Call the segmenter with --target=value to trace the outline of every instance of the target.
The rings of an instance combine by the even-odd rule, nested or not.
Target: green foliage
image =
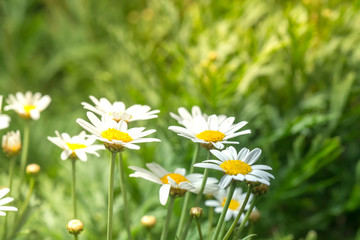
[[[239,137],[240,144],[236,149],[259,147],[264,151],[260,161],[273,167],[274,180],[268,194],[256,204],[263,217],[255,227],[256,238],[279,239],[316,239],[316,232],[319,239],[352,239],[359,235],[358,217],[360,210],[360,164],[359,160],[360,98],[360,48],[359,1],[275,1],[252,0],[235,2],[206,0],[198,1],[94,1],[11,0],[0,2],[0,94],[6,96],[17,91],[37,91],[52,96],[52,104],[43,112],[40,120],[32,123],[31,129],[29,161],[40,164],[43,172],[37,183],[36,195],[30,203],[32,208],[27,221],[17,239],[69,239],[65,226],[71,216],[71,193],[70,162],[59,160],[60,151],[45,138],[54,135],[54,130],[76,134],[82,129],[74,122],[78,118],[86,118],[80,102],[89,102],[89,95],[122,101],[129,105],[137,103],[146,104],[161,111],[159,118],[145,122],[148,128],[157,128],[155,136],[161,139],[161,143],[143,144],[140,151],[125,152],[126,165],[144,166],[145,162],[158,162],[170,170],[180,166],[189,169],[194,144],[167,130],[168,125],[177,125],[168,115],[182,105],[189,109],[193,105],[199,105],[205,112],[235,116],[237,121],[247,120],[252,135]],[[79,236],[84,239],[102,239],[106,231],[106,221],[108,154],[104,151],[100,158],[91,157],[87,162],[78,164],[79,215],[85,225],[85,231]],[[159,221],[153,232],[153,239],[159,238],[166,209],[158,203],[158,186],[142,180],[127,178],[131,199],[133,232],[139,240],[146,237],[140,223],[141,217],[146,214],[155,215]],[[123,210],[117,171],[115,186],[114,219],[114,239],[127,239],[122,216]],[[169,237],[175,233],[182,202],[179,198],[175,203],[175,211],[170,227]],[[0,170],[2,183],[7,182],[8,166],[5,156],[1,155],[2,166]],[[23,122],[10,112],[12,118],[11,129],[23,129]],[[198,239],[194,228],[188,239]],[[200,159],[206,158],[205,152],[200,152]],[[209,228],[205,225],[203,233]]]

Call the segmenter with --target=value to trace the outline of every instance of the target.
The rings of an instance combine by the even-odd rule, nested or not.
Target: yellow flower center
[[[129,142],[133,141],[133,140],[128,133],[123,132],[115,129],[113,128],[109,129],[108,129],[102,132],[101,135],[102,137],[107,139],[111,141],[112,140],[118,140],[126,143]]]
[[[164,184],[169,184],[168,180],[168,176],[178,184],[182,182],[189,182],[184,176],[176,173],[171,173],[169,174],[168,174],[164,176],[160,179]]]
[[[229,207],[228,208],[235,211],[235,210],[239,209],[238,208],[241,204],[237,201],[233,199],[230,201]],[[228,198],[224,198],[222,202],[222,206],[224,207],[225,203],[227,199]]]
[[[225,136],[225,134],[219,131],[211,130],[206,130],[196,135],[197,138],[200,139],[201,139],[207,142],[215,142],[222,141]]]
[[[34,105],[25,105],[24,108],[25,111],[28,115],[30,112],[30,111],[36,108]]]
[[[66,143],[66,144],[69,148],[69,149],[73,151],[79,149],[86,148],[87,146],[83,144],[71,143]]]
[[[226,160],[219,166],[223,169],[224,169],[226,174],[230,175],[234,175],[241,174],[245,175],[251,172],[252,170],[251,166],[248,164],[240,160]]]

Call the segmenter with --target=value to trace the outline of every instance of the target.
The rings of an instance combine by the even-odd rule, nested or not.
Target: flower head
[[[13,198],[9,197],[2,198],[8,193],[9,193],[10,189],[8,188],[4,188],[0,190],[0,216],[4,216],[7,214],[3,211],[17,211],[17,209],[16,207],[8,206],[2,206],[4,205],[8,203],[9,203],[14,200]]]
[[[10,118],[9,116],[5,114],[0,114],[0,129],[3,129],[8,127],[9,126]],[[0,95],[0,113],[1,113],[2,105],[2,101],[3,97],[4,96]]]
[[[146,215],[141,218],[141,222],[142,226],[148,229],[149,229],[153,228],[156,224],[157,220],[155,216],[150,215]]]
[[[246,148],[242,148],[238,154],[234,147],[229,147],[222,151],[214,150],[210,150],[212,154],[220,160],[206,160],[201,163],[197,163],[193,166],[204,168],[210,168],[222,171],[226,174],[221,179],[219,184],[221,188],[227,187],[232,180],[242,181],[257,182],[265,184],[270,186],[270,178],[274,178],[274,176],[263,170],[272,170],[272,168],[266,165],[252,165],[257,161],[261,154],[261,149],[256,148],[251,151]]]
[[[29,176],[34,177],[38,175],[39,175],[41,168],[38,164],[32,163],[33,164],[28,164],[26,167],[26,172]]]
[[[57,137],[48,137],[49,142],[50,141],[62,149],[63,151],[61,154],[61,160],[65,160],[69,158],[75,159],[79,158],[82,162],[87,160],[87,153],[92,154],[99,156],[99,154],[95,151],[105,149],[103,145],[92,145],[96,140],[94,136],[87,137],[84,130],[78,135],[71,137],[69,134],[65,133],[60,134],[58,131],[55,131]]]
[[[122,151],[126,148],[135,149],[137,150],[141,148],[136,143],[151,142],[160,142],[160,140],[155,138],[142,138],[148,135],[156,131],[157,130],[150,130],[144,131],[145,128],[141,127],[128,129],[128,125],[125,121],[121,121],[117,122],[108,115],[102,115],[101,122],[92,112],[88,112],[87,115],[91,123],[91,124],[82,119],[77,119],[76,122],[85,129],[91,133],[98,139],[104,143],[105,147],[112,151],[119,152],[117,151]]]
[[[241,188],[236,188],[233,195],[229,205],[228,210],[226,213],[225,217],[225,221],[229,221],[233,216],[234,220],[237,216],[239,212],[246,197],[246,193],[243,193]],[[205,205],[211,207],[215,207],[215,212],[220,213],[222,212],[224,206],[227,199],[229,188],[225,189],[222,189],[215,193],[214,196],[216,200],[207,200],[205,201]],[[253,196],[251,195],[244,209],[246,210],[249,209],[251,200],[252,200]],[[240,223],[244,218],[245,216],[243,212],[240,218]]]
[[[159,117],[156,114],[160,112],[159,110],[155,110],[149,111],[152,109],[146,105],[141,105],[137,104],[126,108],[124,102],[117,101],[112,104],[105,98],[100,98],[99,100],[93,96],[90,96],[90,98],[95,105],[93,106],[85,102],[81,102],[85,109],[89,110],[100,115],[109,115],[114,121],[118,122],[122,120],[128,122],[139,120],[145,120]]]
[[[183,120],[182,123],[185,127],[174,126],[170,126],[169,129],[175,132],[180,136],[191,139],[193,142],[197,142],[201,144],[204,148],[210,149],[215,148],[220,149],[224,148],[224,144],[238,144],[238,142],[232,141],[228,141],[228,139],[236,137],[242,135],[251,133],[250,129],[238,132],[237,131],[247,124],[246,120],[236,124],[233,124],[235,117],[226,117],[223,115],[219,116],[215,115],[211,115],[206,119],[203,117],[198,115],[191,120]]]
[[[43,96],[38,92],[34,94],[29,91],[28,90],[25,94],[18,92],[14,95],[10,94],[8,99],[5,100],[8,104],[8,105],[4,107],[4,110],[13,110],[17,112],[20,116],[26,119],[30,119],[37,120],[40,118],[40,112],[44,110],[49,104],[51,102],[51,98],[47,95]]]
[[[2,140],[2,148],[6,155],[10,157],[16,155],[20,152],[22,146],[21,143],[20,132],[18,129],[16,132],[12,131],[9,132],[5,135],[3,135]]]
[[[69,221],[66,227],[69,233],[77,236],[79,234],[84,230],[84,226],[83,222],[77,219],[73,219]]]
[[[159,192],[160,201],[162,205],[165,205],[170,194],[178,197],[184,195],[188,191],[195,193],[198,193],[203,179],[203,174],[193,174],[185,175],[187,171],[183,168],[178,168],[173,172],[169,172],[159,165],[155,163],[147,163],[146,165],[149,170],[142,168],[134,166],[130,166],[129,168],[136,171],[129,176],[131,177],[139,177],[158,184],[162,185]],[[206,194],[215,192],[218,190],[217,179],[213,178],[208,178],[205,186],[204,193]]]

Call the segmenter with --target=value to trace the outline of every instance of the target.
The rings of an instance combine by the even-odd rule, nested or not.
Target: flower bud
[[[37,176],[39,173],[41,169],[39,165],[34,163],[30,164],[28,164],[26,168],[26,173],[30,176]]]
[[[74,235],[78,235],[79,234],[83,231],[84,227],[84,225],[81,221],[77,219],[74,219],[69,221],[66,227],[69,233]]]
[[[8,157],[11,157],[16,155],[20,152],[22,145],[21,146],[20,132],[18,129],[16,132],[12,131],[8,132],[7,134],[2,137],[2,147],[5,153]]]
[[[142,226],[148,229],[149,229],[153,228],[156,224],[156,222],[157,220],[155,216],[150,215],[146,215],[141,218],[141,222]]]
[[[253,209],[249,217],[249,220],[253,223],[258,222],[256,221],[260,220],[261,216],[260,212],[256,209]]]
[[[265,184],[261,183],[262,184],[253,187],[252,189],[252,193],[256,195],[263,195],[267,193],[269,189],[269,186]]]
[[[193,207],[192,209],[191,207],[190,214],[191,216],[197,219],[201,217],[203,213],[203,209],[199,207]]]

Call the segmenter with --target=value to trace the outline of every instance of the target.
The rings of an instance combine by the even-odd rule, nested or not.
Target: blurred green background
[[[128,165],[144,166],[145,162],[157,161],[171,171],[176,167],[188,168],[195,144],[167,130],[168,126],[178,124],[168,115],[182,105],[188,109],[198,104],[204,112],[235,116],[237,121],[246,120],[253,134],[237,138],[241,144],[235,148],[261,148],[263,153],[259,162],[272,166],[275,178],[268,194],[257,203],[262,215],[261,221],[253,227],[259,239],[310,239],[314,229],[319,239],[360,239],[360,64],[360,1],[320,0],[287,1],[275,0],[218,1],[214,0],[101,1],[91,0],[12,0],[0,2],[0,94],[6,98],[10,93],[30,91],[51,95],[51,105],[42,114],[40,120],[32,123],[31,130],[29,162],[37,162],[42,168],[29,218],[17,239],[71,239],[65,227],[71,216],[71,162],[59,160],[61,150],[47,140],[46,136],[54,136],[54,130],[76,134],[82,129],[74,122],[78,118],[87,118],[80,102],[90,102],[89,95],[125,102],[127,106],[137,103],[161,110],[159,118],[136,124],[158,130],[151,136],[160,138],[163,142],[142,144],[140,151],[126,151],[125,156]],[[78,163],[79,217],[84,222],[86,230],[80,235],[81,239],[104,239],[106,228],[108,153],[104,151],[100,158],[92,157],[85,163]],[[131,204],[134,235],[140,240],[145,236],[140,224],[141,215],[152,214],[158,216],[158,224],[154,231],[154,239],[158,239],[166,210],[158,201],[158,186],[140,179],[127,179],[132,196]],[[126,239],[118,178],[115,184],[115,216],[114,239]],[[169,236],[174,234],[183,199],[177,199]],[[8,162],[2,153],[0,179],[3,185],[7,182]],[[14,112],[7,112],[12,118],[10,129],[23,129],[23,123]],[[188,239],[198,239],[194,228]],[[201,154],[202,161],[206,155],[204,150]]]

